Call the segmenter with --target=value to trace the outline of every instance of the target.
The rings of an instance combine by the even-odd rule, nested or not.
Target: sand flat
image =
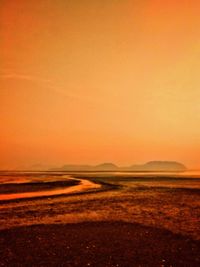
[[[191,180],[174,177],[148,178],[143,177],[139,178],[123,176],[118,177],[108,174],[83,174],[78,173],[71,175],[75,178],[82,180],[86,190],[75,192],[71,194],[67,194],[38,197],[34,198],[14,199],[7,202],[3,200],[0,204],[0,248],[3,252],[1,262],[2,266],[10,266],[12,262],[19,266],[28,266],[28,262],[35,266],[96,266],[114,266],[118,267],[141,266],[199,266],[200,230],[200,191],[199,187],[192,188],[187,186],[188,181],[197,185],[200,181],[196,178]],[[93,184],[101,188],[92,188]],[[174,187],[169,186],[170,180]],[[185,187],[180,185],[185,182]]]

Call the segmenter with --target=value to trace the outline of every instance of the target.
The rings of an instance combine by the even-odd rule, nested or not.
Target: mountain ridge
[[[116,165],[113,163],[104,163],[96,165],[78,165],[74,164],[64,165],[62,167],[58,168],[52,168],[49,170],[54,171],[183,171],[187,170],[186,166],[183,164],[179,162],[175,161],[150,161],[143,164],[137,165],[135,164],[130,166],[124,167],[120,167]]]

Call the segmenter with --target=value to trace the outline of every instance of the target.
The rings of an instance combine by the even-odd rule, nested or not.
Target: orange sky
[[[0,141],[0,168],[11,168],[28,166],[39,163],[58,165],[66,163],[89,163],[94,164],[110,160],[120,165],[128,165],[134,163],[142,163],[149,160],[178,160],[193,168],[200,167],[200,47],[200,0],[194,0],[84,0],[9,0],[1,0],[0,7],[0,117],[1,122]]]

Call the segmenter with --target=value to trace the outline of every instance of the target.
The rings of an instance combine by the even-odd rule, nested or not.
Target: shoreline
[[[10,201],[18,201],[24,199],[33,199],[58,196],[65,195],[75,194],[81,192],[85,192],[88,190],[101,188],[101,184],[97,183],[95,183],[86,179],[76,178],[68,178],[70,179],[66,181],[66,183],[71,183],[71,185],[65,186],[65,182],[50,182],[48,183],[50,184],[52,183],[53,185],[57,184],[59,188],[55,187],[53,188],[55,189],[47,190],[49,189],[43,190],[38,189],[37,191],[29,191],[18,193],[8,193],[0,194],[0,204],[6,202],[6,203]],[[46,183],[40,183],[41,188]],[[10,183],[5,186],[10,187]],[[32,186],[30,182],[28,186]],[[19,184],[23,188],[24,185]],[[58,184],[62,184],[62,188],[60,185]],[[19,185],[15,186],[15,187],[19,187]]]
[[[163,267],[200,266],[200,232],[199,225],[200,203],[200,180],[192,179],[193,189],[184,187],[181,179],[161,178],[150,178],[144,179],[107,176],[102,175],[90,176],[74,174],[74,178],[81,179],[86,183],[92,183],[92,187],[82,191],[65,194],[13,200],[0,202],[0,209],[1,213],[0,220],[1,224],[0,231],[0,248],[1,252],[0,266],[39,266],[94,267]],[[169,182],[177,187],[167,187]],[[187,186],[187,179],[184,184]]]

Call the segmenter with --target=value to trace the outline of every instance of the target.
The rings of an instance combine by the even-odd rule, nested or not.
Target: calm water
[[[189,188],[193,189],[196,188],[200,189],[200,171],[187,171],[183,172],[114,172],[86,172],[78,173],[78,175],[89,177],[88,179],[75,179],[80,181],[78,185],[68,186],[60,188],[53,188],[46,190],[42,190],[42,185],[48,182],[65,181],[70,179],[74,179],[72,174],[63,173],[37,172],[0,172],[0,200],[6,200],[38,197],[45,196],[49,196],[65,194],[76,193],[82,191],[97,189],[101,187],[101,185],[93,182],[92,179],[96,177],[100,177],[108,182],[110,177],[112,179],[112,183],[116,183],[130,187],[146,186],[151,187],[157,187],[184,188]],[[17,187],[32,183],[31,184],[38,183],[41,185],[38,191],[30,192],[23,192],[1,193],[1,188],[11,185],[15,185]]]

